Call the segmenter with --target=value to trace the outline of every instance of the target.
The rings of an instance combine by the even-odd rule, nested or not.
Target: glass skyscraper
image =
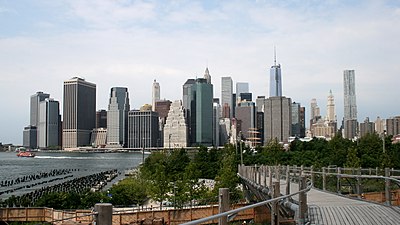
[[[355,82],[355,71],[353,70],[345,70],[344,73],[344,137],[350,139],[355,137],[357,133],[357,126],[358,128],[357,119],[357,107],[356,103]]]
[[[129,96],[128,89],[124,87],[112,87],[111,90],[108,108],[107,117],[107,145],[110,147],[127,147],[127,132],[128,116],[128,112],[130,108],[129,101]]]

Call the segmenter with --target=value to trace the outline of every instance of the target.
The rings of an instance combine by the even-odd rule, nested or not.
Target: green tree
[[[361,164],[360,161],[360,159],[357,154],[357,148],[351,147],[350,149],[349,147],[348,153],[346,159],[346,163],[344,165],[345,167],[350,168],[359,168]]]
[[[142,180],[136,176],[130,177],[121,181],[117,184],[112,186],[109,192],[111,199],[111,203],[114,205],[121,205],[125,206],[138,204],[142,205],[147,198],[146,188],[147,184],[144,180]]]

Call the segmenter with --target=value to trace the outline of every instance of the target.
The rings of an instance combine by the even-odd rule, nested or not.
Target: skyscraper
[[[59,102],[48,98],[40,102],[39,107],[38,142],[39,148],[47,148],[51,147],[54,148],[58,148],[60,144],[59,141],[59,125],[60,121]]]
[[[159,100],[160,100],[160,86],[159,84],[155,79],[152,86],[152,110],[155,111],[156,102]]]
[[[310,112],[310,130],[312,126],[312,125],[316,123],[321,117],[320,112],[320,108],[318,106],[317,101],[314,97],[311,101]]]
[[[264,144],[268,143],[271,140],[276,138],[278,142],[287,142],[289,137],[291,134],[291,126],[292,122],[291,121],[292,117],[291,112],[291,98],[281,97],[271,97],[265,100],[264,111]]]
[[[182,148],[188,146],[188,127],[185,118],[184,109],[180,100],[177,100],[172,103],[170,107],[164,128],[164,148]]]
[[[158,113],[150,110],[141,111],[137,110],[133,110],[128,112],[128,148],[147,148],[158,147],[159,139],[159,128]]]
[[[71,80],[64,81],[63,112],[63,149],[68,148],[75,148],[81,146],[86,146],[90,145],[90,133],[95,126],[96,108],[96,85],[92,83],[88,82],[81,78],[73,77]]]
[[[237,82],[236,85],[236,104],[235,106],[241,101],[240,96],[241,93],[249,93],[249,83],[243,82]]]
[[[207,83],[210,84],[211,84],[211,78],[208,67],[207,67],[205,71],[204,78],[205,80],[206,78]]]
[[[129,96],[128,89],[124,87],[113,87],[110,92],[110,96],[107,114],[107,145],[110,147],[127,147],[127,136],[128,116],[128,112],[130,108],[129,101]]]
[[[282,90],[281,71],[281,66],[279,63],[277,66],[276,61],[276,52],[274,52],[274,64],[275,65],[271,66],[270,73],[270,97],[277,96],[282,96]]]
[[[344,137],[350,139],[354,138],[356,136],[357,132],[357,107],[356,103],[355,80],[355,71],[353,70],[345,70],[344,73],[344,133]]]
[[[44,101],[45,99],[50,97],[50,94],[45,93],[41,92],[37,92],[37,93],[31,96],[30,109],[30,125],[33,126],[38,126],[39,116],[39,106],[40,102]]]
[[[204,78],[197,78],[195,86],[196,87],[195,94],[196,103],[195,120],[196,125],[195,134],[196,139],[195,140],[196,145],[212,146],[213,140],[213,85],[210,83],[208,83],[208,80]],[[192,120],[193,123],[193,117]]]
[[[222,77],[221,80],[221,98],[222,116],[225,118],[232,118],[233,108],[232,104],[233,100],[232,101],[233,95],[233,82],[231,77]],[[226,111],[230,110],[229,111],[229,112]]]
[[[335,108],[334,97],[332,93],[332,90],[330,90],[330,93],[328,97],[327,104],[327,121],[331,122],[335,121],[335,122],[337,121],[335,112]]]

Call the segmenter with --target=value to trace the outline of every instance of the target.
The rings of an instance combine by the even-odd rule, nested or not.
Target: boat
[[[21,157],[35,157],[35,154],[31,152],[20,152],[16,154],[18,155],[16,156]]]

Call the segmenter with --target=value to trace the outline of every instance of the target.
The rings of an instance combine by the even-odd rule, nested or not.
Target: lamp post
[[[142,164],[144,164],[144,159],[145,145],[145,137],[142,138],[143,142],[142,155]]]
[[[241,165],[243,165],[243,157],[242,142],[242,134],[240,130],[239,134],[240,140],[239,142],[240,146],[240,151],[241,161]]]
[[[382,134],[382,141],[383,149],[383,153],[385,153],[385,136],[386,130],[384,130]]]

